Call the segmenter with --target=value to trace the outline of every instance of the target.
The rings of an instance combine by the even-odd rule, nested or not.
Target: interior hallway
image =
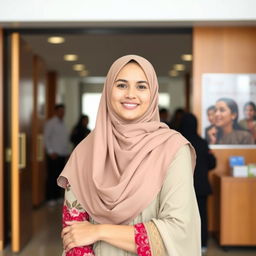
[[[19,254],[10,252],[10,248],[6,248],[5,252],[0,252],[0,256],[61,256],[62,252],[62,242],[60,238],[61,226],[61,206],[51,207],[45,206],[33,211],[33,224],[34,234],[33,238],[27,246]],[[208,251],[207,256],[256,256],[256,247],[252,248],[231,248],[227,251],[225,251],[219,247],[214,239],[210,239],[209,243],[209,247]]]

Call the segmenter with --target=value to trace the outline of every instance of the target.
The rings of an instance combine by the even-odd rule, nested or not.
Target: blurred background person
[[[170,119],[168,110],[165,108],[161,108],[159,109],[160,121],[166,124],[170,127]]]
[[[70,138],[70,140],[73,144],[74,148],[92,131],[87,127],[89,122],[89,117],[86,115],[81,115],[77,123],[72,130]]]
[[[176,131],[180,131],[180,123],[182,118],[185,113],[185,110],[182,108],[177,108],[174,112],[173,116],[170,123],[170,128],[176,130]]]
[[[248,130],[252,135],[254,139],[254,142],[256,142],[256,105],[251,101],[245,104],[243,109],[245,117],[245,119],[239,121],[239,125],[246,130]]]
[[[182,118],[180,124],[180,131],[185,138],[192,144],[195,149],[197,158],[196,159],[196,165],[194,175],[194,185],[198,204],[201,220],[201,236],[202,252],[206,253],[207,249],[208,233],[207,208],[207,200],[212,191],[208,178],[208,171],[216,167],[216,160],[214,155],[210,152],[207,141],[199,136],[197,132],[197,120],[195,116],[190,113],[186,113]]]
[[[253,136],[247,131],[241,128],[238,123],[238,108],[237,104],[233,99],[229,98],[220,98],[215,105],[215,125],[217,128],[216,141],[211,141],[211,144],[254,144]]]
[[[55,115],[50,119],[46,123],[44,129],[44,143],[46,148],[47,162],[47,169],[46,192],[46,197],[49,206],[54,206],[60,198],[62,201],[62,190],[58,187],[56,182],[57,178],[61,172],[65,165],[68,154],[68,133],[65,125],[63,120],[65,113],[65,106],[62,104],[57,104],[55,107]]]
[[[210,124],[209,126],[205,128],[205,137],[208,142],[209,144],[211,140],[210,138],[213,131],[216,131],[216,129],[214,125],[215,119],[215,107],[216,106],[212,105],[207,108],[207,117]]]

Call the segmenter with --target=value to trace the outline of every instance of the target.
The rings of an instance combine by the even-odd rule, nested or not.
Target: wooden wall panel
[[[51,118],[54,114],[54,107],[56,103],[57,84],[57,74],[55,71],[51,71],[47,73],[47,80],[46,97],[46,109],[47,119]]]
[[[46,116],[46,66],[43,60],[38,56],[34,56],[33,61],[33,85],[34,91],[33,104],[33,108],[32,143],[32,192],[33,206],[39,206],[45,199],[45,164],[43,144],[43,129]]]
[[[255,48],[256,42],[256,27],[195,27],[193,31],[193,105],[192,103],[193,111],[198,118],[199,123],[199,127],[201,127],[201,81],[203,73],[256,73],[256,52]],[[217,168],[212,172],[223,173],[229,173],[228,162],[228,157],[232,155],[243,155],[248,162],[255,162],[256,149],[215,149],[213,151],[217,158]],[[215,213],[216,208],[214,208],[215,195],[210,197],[208,211],[209,209],[209,230],[214,232],[217,228],[217,225],[215,217]],[[215,185],[211,173],[210,178],[215,193]]]
[[[3,31],[0,27],[0,251],[3,250],[4,232],[4,220],[3,222],[4,216],[4,201],[3,174],[3,161],[4,163],[3,154],[3,105]]]

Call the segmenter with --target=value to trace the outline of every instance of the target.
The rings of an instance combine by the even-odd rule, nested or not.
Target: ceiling
[[[26,33],[21,36],[27,41],[35,53],[43,58],[49,70],[54,70],[58,72],[60,76],[69,77],[79,77],[79,73],[73,70],[72,66],[77,63],[84,64],[89,72],[89,76],[97,77],[106,75],[109,68],[113,61],[119,57],[128,54],[137,54],[146,58],[152,63],[156,70],[158,76],[168,76],[168,72],[172,69],[174,64],[186,64],[186,70],[181,72],[180,76],[186,72],[191,72],[191,62],[185,62],[181,60],[181,55],[192,53],[192,34],[189,30],[184,32],[158,33],[154,32],[150,33],[101,33],[97,34],[79,33],[57,33],[65,38],[64,44],[49,44],[46,39],[54,34],[41,33]],[[70,62],[64,61],[63,56],[66,54],[77,54],[79,59],[74,62]]]

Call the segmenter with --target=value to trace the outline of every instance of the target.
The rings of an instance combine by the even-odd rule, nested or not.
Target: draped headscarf
[[[116,60],[112,65],[107,75],[102,94],[97,116],[95,129],[78,145],[72,153],[64,169],[58,179],[58,184],[64,188],[69,182],[73,192],[77,199],[92,218],[99,223],[127,224],[142,212],[155,198],[159,192],[162,186],[169,166],[180,148],[189,142],[177,132],[169,129],[167,125],[159,121],[158,100],[158,84],[156,75],[153,67],[149,61],[137,55],[127,55]],[[147,110],[139,119],[131,121],[122,120],[114,111],[111,105],[111,94],[113,85],[120,70],[131,61],[135,61],[143,70],[148,80],[151,99],[150,104]],[[192,160],[194,163],[194,153],[191,146]]]

